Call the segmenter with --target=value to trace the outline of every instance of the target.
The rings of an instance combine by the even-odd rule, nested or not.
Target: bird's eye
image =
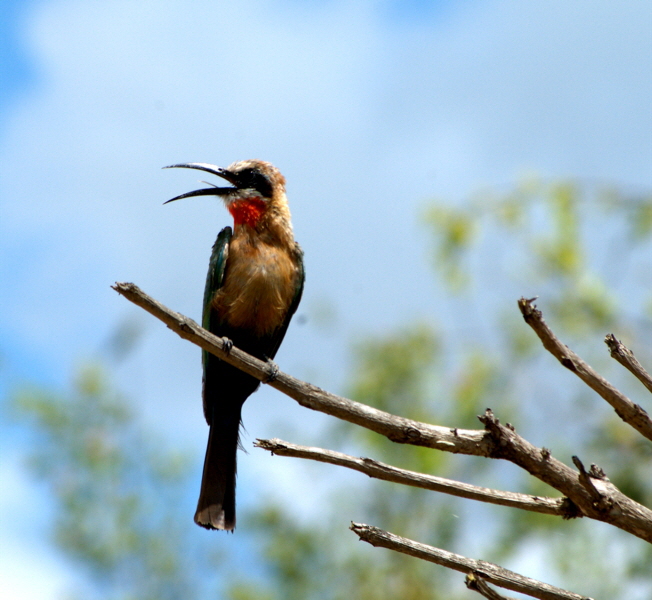
[[[248,168],[241,171],[238,176],[240,187],[245,188],[251,188],[256,190],[264,197],[270,198],[272,195],[272,186],[268,177],[256,169]]]

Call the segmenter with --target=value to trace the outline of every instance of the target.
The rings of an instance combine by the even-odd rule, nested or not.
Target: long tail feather
[[[236,463],[240,422],[240,407],[230,415],[220,415],[210,427],[208,442],[205,458],[200,494],[194,519],[197,524],[208,529],[233,530],[236,522],[235,509]]]

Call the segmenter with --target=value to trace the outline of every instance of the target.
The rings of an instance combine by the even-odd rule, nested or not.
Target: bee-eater
[[[168,201],[195,196],[213,195],[221,197],[234,220],[234,228],[226,227],[221,230],[212,249],[204,295],[202,325],[213,334],[230,339],[235,346],[263,360],[270,360],[275,356],[300,301],[304,282],[303,252],[294,239],[283,175],[270,163],[259,160],[248,160],[233,163],[226,169],[203,163],[176,164],[166,168],[180,167],[200,170],[219,176],[230,183],[231,187],[210,187],[183,194]],[[204,464],[200,495],[194,519],[197,524],[208,529],[234,530],[236,521],[235,510],[236,457],[243,402],[259,387],[260,381],[203,350],[203,410],[210,429]]]

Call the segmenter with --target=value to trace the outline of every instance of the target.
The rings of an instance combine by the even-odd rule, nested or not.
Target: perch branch
[[[613,386],[559,340],[544,321],[541,311],[537,309],[532,300],[521,298],[518,304],[525,321],[535,332],[541,340],[545,348],[558,359],[561,364],[575,374],[609,403],[621,419],[633,427],[648,439],[652,441],[652,420],[642,407],[633,402]]]
[[[495,564],[479,560],[472,559],[402,537],[366,524],[352,523],[350,529],[359,536],[360,540],[367,542],[375,547],[381,547],[399,552],[447,567],[454,570],[465,573],[472,573],[493,584],[509,590],[526,594],[540,600],[591,600],[585,597],[544,583],[521,575],[503,568]]]
[[[115,283],[113,289],[163,322],[178,335],[296,400],[300,405],[364,427],[397,442],[447,450],[451,452],[489,457],[493,444],[490,437],[485,431],[454,429],[432,425],[400,417],[330,393],[279,371],[269,383],[270,368],[268,364],[226,343],[224,338],[219,338],[201,327],[193,320],[171,310],[146,294],[133,283]]]

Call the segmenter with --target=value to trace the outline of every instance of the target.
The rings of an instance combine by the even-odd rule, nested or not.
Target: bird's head
[[[212,195],[221,197],[234,219],[235,226],[246,225],[253,228],[257,228],[267,214],[271,212],[282,213],[287,212],[287,201],[285,195],[285,177],[270,163],[257,159],[235,162],[225,169],[207,163],[185,163],[172,165],[163,168],[187,168],[200,170],[219,176],[232,185],[228,187],[219,187],[209,183],[210,187],[197,190],[174,197],[165,203],[188,197]]]

